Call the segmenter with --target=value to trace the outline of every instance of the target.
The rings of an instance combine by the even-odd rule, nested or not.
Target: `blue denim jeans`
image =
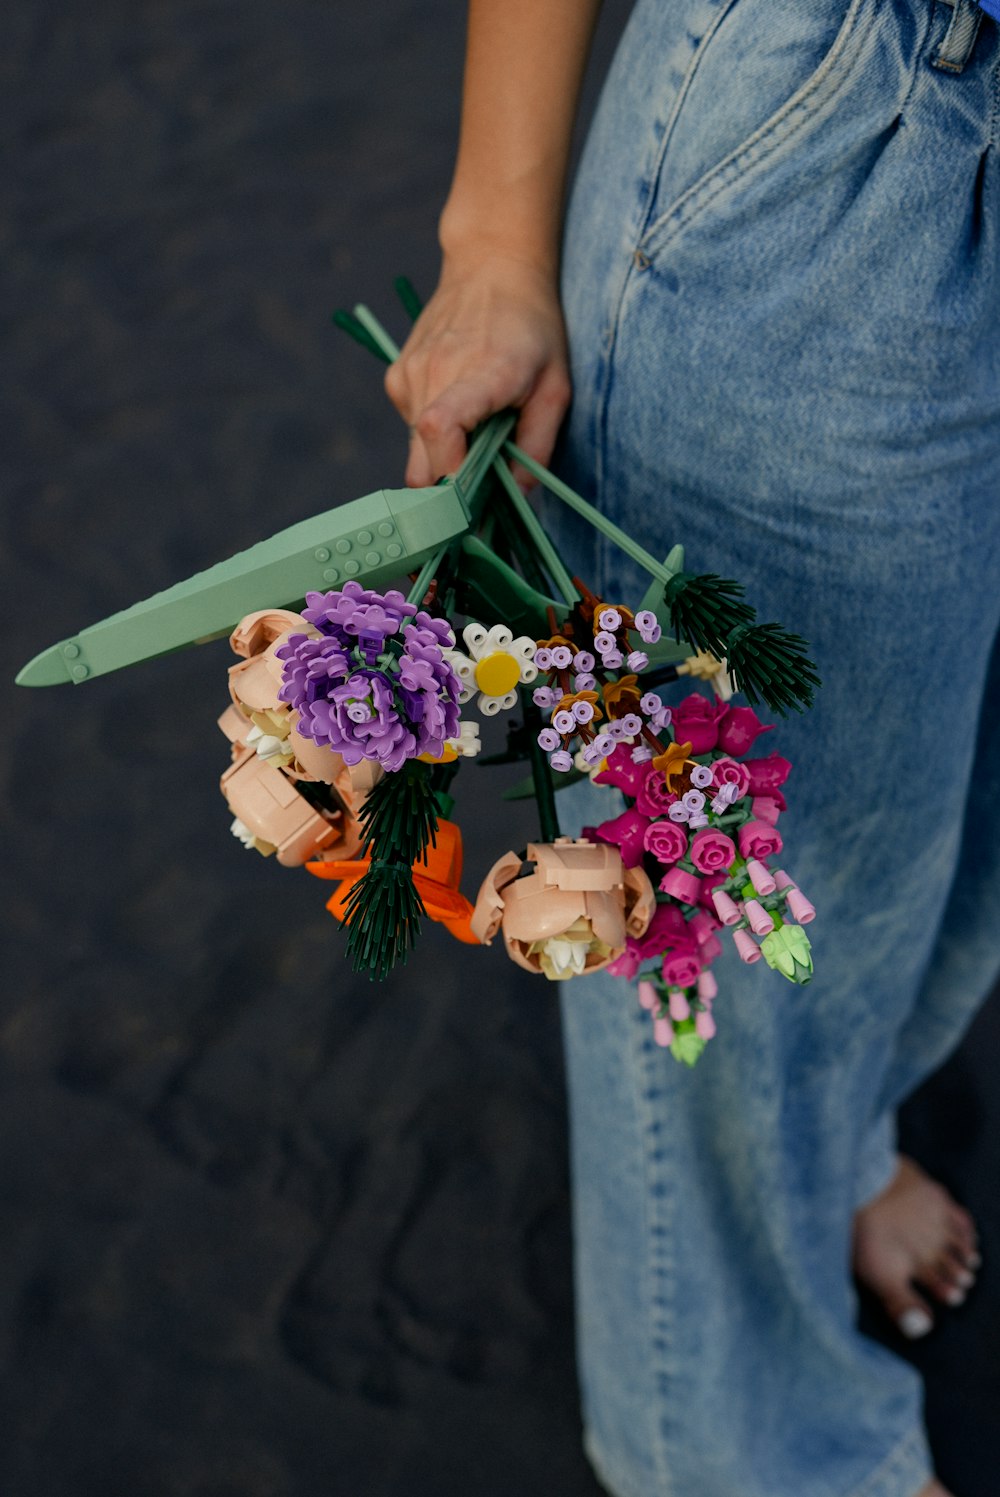
[[[849,1270],[851,1212],[891,1178],[894,1107],[956,1044],[997,971],[1000,829],[1000,664],[994,651],[1000,607],[1000,51],[997,26],[969,5],[926,0],[638,0],[608,80],[576,183],[567,229],[564,288],[576,392],[560,465],[569,480],[659,556],[682,540],[689,570],[742,578],[763,619],[776,618],[809,638],[824,681],[814,712],[782,723],[767,744],[792,760],[785,864],[816,905],[814,982],[804,989],[727,954],[719,964],[718,1034],[693,1072],[656,1047],[632,987],[600,975],[565,985],[563,1007],[571,1098],[579,1352],[587,1447],[600,1477],[619,1497],[913,1497],[929,1476],[918,1379],[909,1367],[858,1333]],[[554,508],[548,520],[577,569],[607,600],[636,603],[646,584],[628,560]],[[614,813],[611,792],[586,786],[559,796],[564,831]]]

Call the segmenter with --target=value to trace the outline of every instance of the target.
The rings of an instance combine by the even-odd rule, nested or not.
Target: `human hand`
[[[405,481],[413,487],[427,486],[459,466],[467,451],[467,434],[489,415],[512,406],[520,411],[514,439],[529,456],[546,465],[571,397],[565,333],[554,276],[528,262],[496,254],[459,266],[446,258],[440,283],[385,378],[386,392],[410,428],[410,448]],[[526,487],[529,475],[515,468],[515,475]]]

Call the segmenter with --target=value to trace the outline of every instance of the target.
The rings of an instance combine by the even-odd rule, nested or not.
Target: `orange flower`
[[[634,674],[621,676],[618,680],[605,683],[603,690],[603,699],[611,717],[623,717],[631,713],[640,713],[640,695],[638,689],[638,677]]]
[[[429,918],[443,924],[456,939],[468,944],[480,944],[468,926],[473,906],[459,891],[463,857],[461,831],[455,822],[439,819],[435,845],[427,848],[424,855],[413,864],[414,883]],[[370,853],[363,857],[345,861],[319,860],[305,863],[307,870],[318,878],[338,881],[338,887],[327,903],[328,910],[340,921],[344,922],[347,902],[355,885],[367,872],[370,861]]]
[[[671,782],[673,778],[683,773],[685,768],[688,763],[692,747],[692,741],[683,744],[671,743],[663,754],[656,757],[652,760],[653,767],[662,771],[669,789],[673,789]]]
[[[584,690],[576,693],[564,695],[552,711],[571,710],[575,702],[589,702],[594,708],[592,723],[603,719],[603,714],[598,706],[599,694],[595,691]]]

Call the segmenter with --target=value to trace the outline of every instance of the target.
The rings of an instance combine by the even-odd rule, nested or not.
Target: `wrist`
[[[544,208],[537,210],[494,193],[489,202],[479,203],[450,195],[439,220],[438,237],[446,270],[473,270],[493,260],[519,265],[554,284],[557,280],[559,267],[559,225]]]

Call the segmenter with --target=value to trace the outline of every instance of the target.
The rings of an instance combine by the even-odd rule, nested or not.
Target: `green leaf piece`
[[[803,985],[811,980],[813,969],[810,942],[803,929],[797,925],[783,923],[765,937],[759,948],[768,966],[798,985]]]
[[[799,711],[812,705],[813,688],[821,684],[813,662],[806,653],[808,642],[776,623],[742,625],[734,630],[724,650],[729,672],[735,686],[744,693],[752,705],[763,699],[772,710],[783,716],[789,708]]]
[[[676,1060],[690,1067],[695,1065],[703,1052],[706,1042],[696,1033],[694,1020],[687,1019],[675,1024],[674,1037],[670,1046],[671,1053]]]
[[[687,640],[697,650],[706,650],[721,660],[726,654],[726,640],[731,631],[754,620],[756,611],[743,600],[744,588],[739,582],[712,574],[695,575],[681,572],[672,578],[664,587],[663,598],[670,610],[671,630],[677,640]]]

